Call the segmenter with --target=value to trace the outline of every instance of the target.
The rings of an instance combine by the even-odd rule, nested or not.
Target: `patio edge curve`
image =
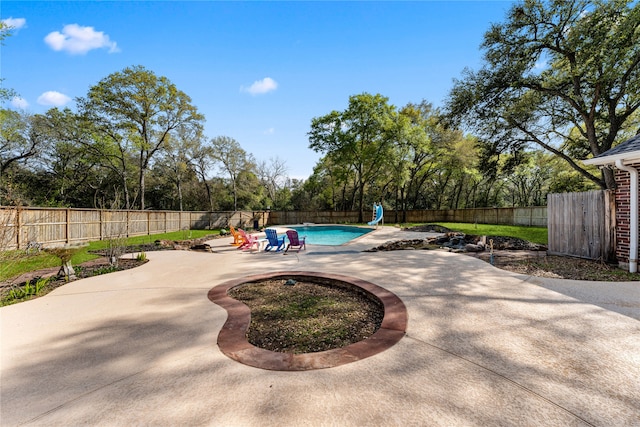
[[[399,297],[388,290],[372,283],[357,278],[334,274],[306,271],[280,271],[262,274],[245,276],[222,283],[212,288],[208,293],[209,300],[223,308],[227,311],[228,316],[218,335],[217,344],[224,355],[245,365],[268,370],[287,371],[299,371],[330,368],[361,360],[382,352],[393,346],[405,336],[408,323],[408,317],[406,307]],[[337,280],[362,289],[378,298],[384,307],[384,316],[380,328],[372,335],[366,339],[341,348],[313,353],[296,354],[275,352],[256,347],[248,342],[246,334],[251,318],[249,307],[227,295],[229,289],[244,283],[287,275]]]

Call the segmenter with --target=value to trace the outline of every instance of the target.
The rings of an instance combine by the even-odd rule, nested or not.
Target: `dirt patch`
[[[246,304],[251,309],[251,321],[247,334],[248,341],[257,347],[276,352],[299,354],[317,352],[340,348],[363,340],[374,334],[380,327],[385,312],[381,304],[362,292],[333,285],[328,281],[297,281],[290,279],[269,279],[233,288],[228,292],[229,296]]]
[[[494,251],[493,260],[490,253],[467,253],[467,255],[476,257],[492,264],[498,268],[517,273],[540,277],[589,281],[605,281],[609,282],[632,281],[640,281],[640,274],[629,272],[613,265],[596,261],[564,256],[548,255],[544,252],[520,251]]]
[[[503,270],[540,277],[590,281],[607,281],[611,282],[626,281],[640,281],[640,274],[630,273],[614,265],[597,261],[565,256],[548,255],[546,246],[530,242],[519,238],[500,236],[488,236],[466,235],[462,233],[454,232],[442,226],[428,224],[405,229],[409,231],[444,233],[440,237],[422,239],[411,239],[389,242],[367,251],[412,250],[431,250],[435,249],[451,251],[479,258]],[[490,250],[493,243],[493,252]]]

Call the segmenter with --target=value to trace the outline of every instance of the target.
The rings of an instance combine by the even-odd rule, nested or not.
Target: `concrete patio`
[[[289,253],[240,252],[230,245],[231,238],[213,240],[214,253],[178,251],[150,252],[148,264],[134,269],[72,282],[41,298],[0,309],[1,334],[0,421],[1,426],[33,425],[52,426],[210,425],[229,426],[640,426],[640,283],[600,283],[545,279],[505,272],[472,257],[439,251],[360,252],[390,240],[427,236],[385,227],[343,247],[308,246],[306,251]],[[375,356],[333,368],[296,372],[281,372],[250,367],[227,358],[216,346],[217,335],[228,314],[206,297],[211,287],[242,276],[284,270],[325,272],[360,278],[392,291],[405,303],[408,313],[407,335],[394,346]]]

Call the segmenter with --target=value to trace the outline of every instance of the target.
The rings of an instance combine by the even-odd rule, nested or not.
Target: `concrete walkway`
[[[30,425],[55,426],[208,425],[227,426],[640,426],[640,283],[622,285],[546,280],[501,271],[476,258],[439,251],[406,251],[365,253],[360,251],[391,240],[427,235],[383,228],[348,245],[337,247],[308,246],[307,251],[288,254],[240,252],[229,245],[230,239],[213,240],[214,253],[172,251],[147,253],[150,262],[138,268],[73,282],[41,298],[0,309],[1,376],[0,425],[5,426]],[[280,270],[329,272],[363,279],[394,292],[406,305],[409,318],[407,334],[396,346],[367,359],[329,369],[298,372],[269,371],[240,364],[222,355],[216,344],[217,334],[226,319],[226,311],[206,298],[211,287],[241,276]],[[610,310],[622,305],[626,314]]]

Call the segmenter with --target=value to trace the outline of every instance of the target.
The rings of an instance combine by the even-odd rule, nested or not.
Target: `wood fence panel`
[[[104,210],[102,218],[102,239],[107,240],[125,237],[127,236],[128,228],[128,211],[108,211]]]
[[[53,210],[47,209],[35,209],[31,210],[21,210],[20,215],[20,233],[18,237],[18,241],[19,247],[26,247],[29,241],[45,242],[51,242],[55,244],[63,244],[66,242],[68,233],[67,220],[67,209],[61,209]]]
[[[525,208],[481,208],[450,210],[414,210],[406,212],[406,222],[415,223],[444,222],[475,223],[533,226],[546,227],[547,223],[546,207],[527,207]],[[327,224],[344,223],[356,223],[358,218],[358,211],[271,211],[267,225],[279,225],[309,223]],[[389,224],[395,222],[395,218],[402,218],[402,211],[385,210],[385,223]],[[365,212],[364,218],[365,222],[370,220],[370,212]]]
[[[101,211],[95,210],[87,210],[67,209],[69,222],[68,226],[69,234],[65,243],[79,243],[101,239]]]
[[[167,211],[137,211],[24,207],[0,207],[0,249],[24,249],[29,241],[36,241],[48,247],[99,240],[105,240],[191,229],[227,228],[231,223],[235,226],[250,229],[256,224],[260,227],[275,225],[298,224],[305,222],[323,224],[356,223],[358,219],[358,211],[255,211],[189,212]],[[519,220],[519,225],[535,225],[544,226],[546,222],[546,207],[534,208],[484,208],[453,210],[418,210],[405,212],[407,222],[419,223],[442,222],[515,223]],[[384,215],[386,224],[395,222],[395,218],[402,218],[402,212],[387,210]],[[371,211],[366,211],[363,218],[365,222],[371,219]]]
[[[612,202],[612,192],[598,190],[578,193],[549,194],[548,199],[548,248],[550,254],[567,255],[596,260],[613,261],[615,252],[615,241],[614,206]]]
[[[167,229],[167,213],[163,211],[154,211],[146,213],[142,222],[146,219],[146,225],[143,229],[142,224],[137,225],[140,227],[135,230],[132,230],[132,232],[137,234],[139,233],[143,235],[146,234],[154,234],[165,233]],[[136,221],[139,219],[134,217]]]
[[[13,209],[0,209],[0,248],[16,249],[18,246],[18,229],[17,224],[19,220],[19,215],[17,210]]]
[[[190,226],[190,228],[199,229],[210,229],[211,217],[208,213],[196,212],[185,212],[184,219]]]
[[[513,217],[514,221],[513,225],[547,227],[547,206],[541,207],[534,207],[518,208],[514,208],[514,212]]]
[[[128,217],[128,222],[129,226],[127,236],[136,236],[145,235],[149,234],[150,229],[149,226],[149,217],[148,212],[142,211],[127,211]]]

